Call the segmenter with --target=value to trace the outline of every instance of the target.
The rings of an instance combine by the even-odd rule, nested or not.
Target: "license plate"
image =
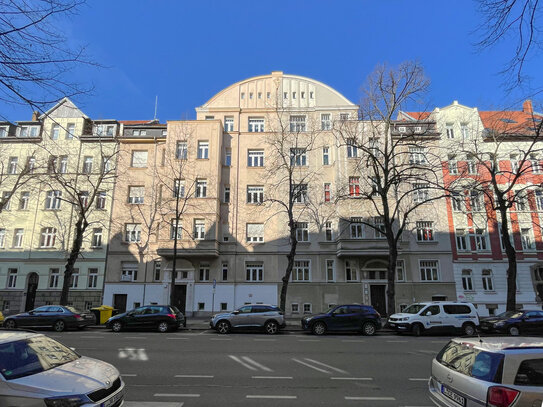
[[[102,403],[101,407],[109,407],[113,405],[124,397],[124,390],[119,391],[119,392],[109,399]]]
[[[442,394],[462,406],[465,406],[465,398],[459,395],[451,390],[447,387],[443,385],[442,384],[441,390]]]

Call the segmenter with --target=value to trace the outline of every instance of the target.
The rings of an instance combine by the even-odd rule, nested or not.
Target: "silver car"
[[[227,334],[233,329],[264,329],[267,334],[276,334],[280,329],[285,327],[285,322],[283,312],[276,306],[261,304],[249,304],[241,307],[231,312],[218,314],[213,316],[210,322],[211,328],[215,329],[222,334]]]
[[[441,407],[476,407],[489,406],[512,407],[539,407],[543,405],[543,342],[540,338],[518,337],[493,337],[477,339],[456,338],[450,341],[438,354],[432,362],[432,375],[429,381],[429,395],[434,404]]]
[[[46,336],[28,331],[0,330],[0,407],[62,407],[66,406],[97,407],[120,407],[124,401],[124,384],[117,369],[113,366],[99,360],[81,356],[69,348]]]

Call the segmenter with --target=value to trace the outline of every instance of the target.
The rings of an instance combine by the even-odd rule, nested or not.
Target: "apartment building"
[[[496,178],[501,188],[506,188],[513,175],[518,172],[524,152],[531,151],[524,165],[524,174],[516,181],[513,192],[522,190],[522,196],[509,211],[509,224],[512,236],[512,241],[517,253],[517,304],[521,306],[541,308],[543,295],[543,245],[540,228],[543,206],[541,184],[543,180],[541,173],[541,141],[533,145],[530,137],[543,115],[534,111],[530,101],[524,102],[522,110],[484,111],[462,105],[455,101],[451,105],[428,112],[408,112],[400,114],[400,118],[409,121],[424,119],[436,121],[442,133],[440,143],[442,150],[444,181],[447,186],[454,185],[454,198],[447,200],[446,204],[457,300],[473,302],[477,307],[480,315],[492,315],[505,311],[506,299],[508,262],[500,232],[500,223],[488,194],[469,188],[473,180],[489,180],[488,169],[492,160],[504,174]]]
[[[88,211],[87,218],[89,225],[83,239],[82,255],[78,258],[71,280],[69,302],[81,309],[87,309],[100,304],[104,279],[106,255],[109,238],[109,224],[113,187],[113,179],[99,179],[104,167],[114,170],[115,150],[114,139],[119,125],[113,120],[93,121],[74,105],[69,99],[65,98],[43,115],[34,114],[31,121],[23,121],[15,123],[5,122],[0,123],[0,156],[2,172],[0,186],[3,208],[0,214],[0,304],[5,314],[21,312],[42,305],[58,303],[63,283],[65,265],[74,236],[78,202],[92,204]],[[101,186],[99,190],[93,189],[97,185]]]

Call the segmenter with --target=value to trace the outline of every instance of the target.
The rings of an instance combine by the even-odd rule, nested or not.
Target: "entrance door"
[[[126,312],[127,298],[127,294],[114,294],[113,305],[114,308],[118,310],[119,313],[123,313]]]
[[[375,309],[378,312],[383,316],[387,314],[386,309],[386,295],[385,291],[386,285],[370,285],[371,304]]]
[[[28,285],[27,289],[26,298],[25,311],[28,311],[33,309],[35,304],[35,300],[37,288],[38,287],[39,277],[37,273],[31,273],[29,276],[28,281]]]
[[[176,307],[184,314],[185,314],[186,292],[186,285],[175,285],[174,288],[174,299],[173,304],[169,304]]]

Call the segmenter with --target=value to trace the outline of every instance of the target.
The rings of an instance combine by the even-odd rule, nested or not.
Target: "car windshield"
[[[501,318],[517,318],[521,316],[522,314],[522,312],[514,311],[507,311],[500,314],[496,315],[496,317]]]
[[[403,313],[414,314],[416,314],[426,306],[423,304],[412,304],[403,311]]]
[[[69,306],[65,306],[65,308],[69,310],[71,312],[76,314],[80,314],[81,312],[74,308],[75,307]]]
[[[58,342],[45,336],[39,336],[31,338],[2,344],[0,344],[0,372],[6,380],[11,380],[39,373],[73,361],[80,357],[75,352]]]

